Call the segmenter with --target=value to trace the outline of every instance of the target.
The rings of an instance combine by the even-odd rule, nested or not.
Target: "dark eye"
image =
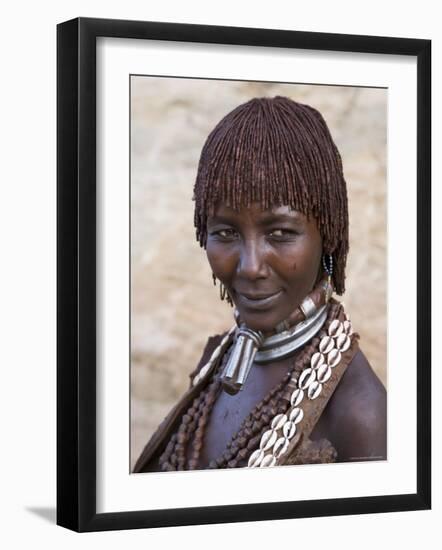
[[[274,228],[276,229],[272,229],[269,233],[269,235],[273,240],[280,241],[290,241],[295,239],[297,235],[297,232],[290,229],[280,228]]]
[[[222,241],[230,241],[236,239],[238,235],[237,231],[231,228],[224,228],[226,229],[222,229],[216,230],[210,233],[210,235]]]

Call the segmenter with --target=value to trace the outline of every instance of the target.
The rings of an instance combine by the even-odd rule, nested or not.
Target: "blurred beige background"
[[[190,373],[198,362],[208,336],[222,332],[233,325],[232,308],[219,300],[218,287],[214,287],[204,251],[195,240],[192,194],[200,151],[208,134],[219,120],[237,105],[257,96],[283,95],[315,107],[324,116],[342,156],[349,197],[350,227],[350,251],[347,268],[346,292],[342,299],[355,329],[361,336],[361,347],[381,380],[386,385],[386,138],[387,90],[346,87],[132,76],[131,81],[131,466],[155,429],[188,386]]]

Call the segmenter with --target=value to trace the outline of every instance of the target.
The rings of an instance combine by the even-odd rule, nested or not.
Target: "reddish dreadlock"
[[[194,190],[195,210],[194,219],[197,240],[205,249],[207,236],[206,227],[208,216],[212,215],[219,202],[238,210],[243,206],[248,207],[254,201],[260,202],[263,210],[282,205],[286,205],[316,219],[323,241],[324,252],[333,254],[333,284],[337,294],[344,294],[345,268],[348,249],[348,214],[346,184],[344,180],[341,157],[321,114],[310,106],[298,103],[285,97],[278,96],[273,98],[255,98],[237,107],[223,118],[210,133],[202,150]]]

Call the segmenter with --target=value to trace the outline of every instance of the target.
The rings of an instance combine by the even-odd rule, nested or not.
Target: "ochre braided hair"
[[[333,256],[333,285],[337,295],[345,292],[345,268],[348,251],[348,210],[346,185],[343,173],[341,157],[322,115],[312,107],[294,101],[285,97],[277,96],[273,98],[255,98],[237,107],[223,118],[210,133],[202,149],[194,190],[196,237],[202,247],[206,246],[208,216],[213,214],[218,204],[223,204],[237,210],[256,201],[260,203],[263,210],[282,205],[286,205],[316,220],[323,242],[323,251]]]

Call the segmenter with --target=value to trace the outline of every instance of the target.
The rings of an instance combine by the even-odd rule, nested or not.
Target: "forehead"
[[[292,208],[288,205],[276,205],[266,209],[262,208],[260,202],[253,202],[248,206],[242,206],[238,209],[235,209],[227,205],[221,204],[216,205],[212,213],[208,216],[209,220],[213,218],[225,217],[230,218],[242,218],[251,217],[259,219],[288,218],[295,220],[307,220],[308,216],[297,210]]]

